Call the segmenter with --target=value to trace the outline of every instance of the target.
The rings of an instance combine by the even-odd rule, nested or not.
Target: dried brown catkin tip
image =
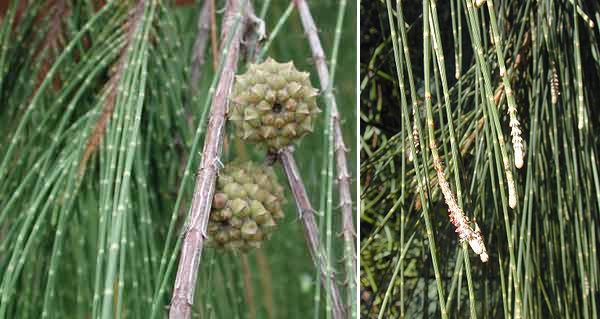
[[[507,176],[508,184],[509,204],[510,208],[515,209],[517,205],[516,190],[515,184],[514,183],[514,179],[512,178],[512,174],[508,175]]]
[[[560,95],[559,80],[557,71],[555,67],[553,65],[552,69],[550,82],[551,96],[551,103],[555,106],[558,102],[558,96]]]
[[[409,160],[411,163],[414,156],[419,154],[420,144],[416,118],[416,106],[413,106],[412,114],[413,116],[412,138],[412,141],[414,144],[416,154],[412,154],[412,150],[410,153]]]
[[[524,157],[522,149],[523,148],[515,147],[515,166],[518,168],[522,168],[524,163],[524,159],[522,158]]]
[[[521,131],[520,126],[518,122],[515,117],[510,121],[512,140],[514,153],[515,163],[515,167],[522,168],[524,163],[524,148],[523,141],[521,137]]]

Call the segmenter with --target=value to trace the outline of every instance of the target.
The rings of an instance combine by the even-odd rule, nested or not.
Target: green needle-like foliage
[[[212,99],[219,77],[224,50],[230,43],[219,38],[225,1],[167,1],[163,0],[99,1],[14,1],[10,1],[0,23],[0,318],[165,318],[168,312],[187,213],[189,209]],[[213,318],[298,318],[330,316],[326,290],[320,289],[319,272],[311,261],[291,194],[286,186],[285,217],[270,241],[246,255],[206,248],[201,260],[192,317]],[[317,216],[324,229],[322,242],[338,275],[344,297],[350,295],[351,288],[341,284],[347,269],[344,239],[337,236],[342,224],[334,174],[320,174],[331,171],[333,152],[329,152],[331,130],[323,112],[316,121],[314,132],[296,145],[295,155],[312,202],[328,201]],[[356,4],[328,1],[310,3],[327,55],[336,55],[336,79],[332,91],[339,103],[345,143],[355,145]],[[311,83],[318,83],[308,42],[294,6],[285,1],[244,1],[265,23],[266,39],[244,42],[237,73],[245,72],[248,63],[269,56],[282,61],[293,61],[298,68],[311,73]],[[223,163],[238,158],[265,162],[265,150],[238,142],[228,124],[223,149]],[[280,184],[286,185],[283,172],[276,166]],[[353,298],[343,298],[347,306],[356,306]],[[321,93],[316,102],[323,107],[326,101]],[[347,162],[351,171],[357,169],[354,161]],[[351,148],[347,158],[355,159],[355,150]]]
[[[600,114],[595,106],[600,102],[600,5],[597,1],[413,0],[362,1],[361,6],[361,81],[360,85],[361,153],[361,316],[365,318],[598,318],[600,289],[597,251],[600,223],[599,133]]]

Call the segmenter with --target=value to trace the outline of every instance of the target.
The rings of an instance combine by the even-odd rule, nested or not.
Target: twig
[[[302,221],[304,225],[305,236],[311,256],[316,267],[320,272],[321,282],[325,289],[325,285],[329,285],[331,301],[334,319],[346,319],[346,312],[341,300],[334,273],[328,268],[329,263],[327,257],[320,244],[319,234],[315,219],[314,212],[310,202],[304,185],[298,170],[294,157],[290,148],[286,148],[280,151],[278,155],[287,177]]]
[[[216,18],[216,13],[215,0],[206,0],[206,1],[211,3],[209,13],[210,11],[211,33],[211,44],[213,60],[213,67],[215,70],[218,68],[219,60],[218,62],[219,57],[218,50],[217,51],[218,43],[217,35]]]
[[[329,72],[325,60],[325,55],[318,34],[316,26],[305,0],[294,0],[310,45],[320,81],[321,88],[325,93],[325,99],[330,103],[334,134],[334,143],[337,173],[338,173],[338,184],[340,195],[340,204],[342,212],[342,230],[345,241],[352,249],[347,250],[351,254],[345,258],[351,258],[354,271],[357,271],[356,262],[356,250],[355,248],[356,236],[354,229],[352,207],[352,199],[350,189],[350,175],[348,171],[346,155],[347,149],[344,143],[340,122],[340,117],[335,98],[331,90],[329,76]],[[355,274],[348,274],[348,278],[351,278],[355,282],[356,288],[358,278]]]
[[[261,51],[262,45],[266,38],[266,29],[264,21],[256,16],[253,6],[249,4],[246,16],[246,28],[243,37],[242,46],[241,50],[243,55],[247,61],[252,61],[256,63],[259,57],[259,52]]]
[[[208,38],[208,34],[211,29],[210,20],[211,1],[205,1],[198,16],[197,26],[198,30],[194,44],[191,71],[190,89],[194,89],[200,77],[200,70],[205,62],[205,51]]]
[[[248,306],[248,315],[247,313],[249,319],[256,319],[256,306],[254,300],[254,294],[252,280],[252,273],[250,269],[250,266],[247,254],[240,254],[240,259],[241,261],[244,280],[245,296],[246,302]]]
[[[239,0],[229,0],[226,6],[221,36],[222,40],[224,60],[220,79],[213,99],[201,161],[197,176],[187,227],[185,231],[177,274],[172,297],[169,318],[190,318],[199,265],[204,241],[206,237],[206,229],[215,187],[215,183],[220,163],[219,159],[223,137],[226,111],[237,65],[242,29],[235,23],[241,21],[242,7]],[[228,48],[227,45],[229,37],[231,42]]]
[[[192,52],[192,64],[190,74],[190,82],[188,88],[188,98],[183,108],[188,124],[190,128],[196,127],[194,124],[194,119],[190,106],[193,102],[196,89],[202,73],[201,71],[202,67],[206,61],[206,44],[208,41],[208,32],[215,32],[215,26],[211,24],[211,11],[213,11],[213,1],[206,0],[203,5],[198,16],[198,32],[196,35],[196,39],[194,42],[194,48]]]
[[[265,254],[264,249],[258,249],[256,255],[257,266],[260,276],[260,280],[262,295],[262,299],[267,313],[267,317],[270,319],[276,318],[271,277],[271,270],[267,258]]]

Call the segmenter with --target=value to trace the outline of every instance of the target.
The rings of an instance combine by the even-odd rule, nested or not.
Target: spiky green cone
[[[265,62],[258,64],[251,64],[245,74],[236,76],[236,80],[233,92],[230,113],[230,119],[236,127],[236,133],[240,138],[265,145],[271,150],[278,150],[288,145],[312,131],[316,115],[321,112],[316,103],[317,90],[311,85],[308,73],[298,71],[292,62],[284,63],[279,63],[269,57]]]
[[[220,248],[244,251],[259,247],[264,240],[268,239],[277,226],[277,220],[281,219],[284,215],[281,207],[284,200],[283,187],[277,182],[277,178],[272,168],[250,162],[243,162],[235,161],[225,165],[219,174],[207,230],[209,237],[208,241],[209,245]]]

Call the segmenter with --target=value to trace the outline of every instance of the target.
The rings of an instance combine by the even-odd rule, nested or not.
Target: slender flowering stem
[[[522,168],[524,161],[524,147],[521,135],[520,123],[517,118],[517,109],[513,91],[510,83],[510,79],[505,65],[502,44],[502,39],[498,30],[495,11],[493,1],[488,1],[487,5],[490,18],[490,22],[493,38],[492,42],[495,48],[495,49],[500,70],[499,72],[502,77],[504,86],[504,91],[506,95],[508,106],[508,113],[510,120],[509,125],[511,128],[511,133],[515,160],[515,166],[518,168]]]
[[[469,19],[471,22],[469,25],[471,32],[472,40],[476,59],[481,68],[484,82],[485,94],[489,108],[489,113],[497,136],[500,151],[502,156],[504,172],[506,176],[509,198],[509,206],[513,209],[517,207],[516,188],[509,162],[508,156],[505,147],[505,142],[503,133],[500,124],[499,116],[497,108],[494,102],[494,96],[492,90],[492,83],[491,74],[485,59],[481,39],[478,32],[480,24],[471,0],[465,0]]]
[[[433,48],[433,53],[436,58],[442,85],[442,89],[444,94],[444,102],[445,106],[449,132],[452,156],[454,158],[452,168],[454,172],[455,181],[456,197],[458,201],[458,207],[463,207],[461,182],[458,162],[460,158],[452,116],[451,106],[443,53],[440,28],[439,28],[437,8],[436,2],[430,2],[431,12],[429,21],[431,28],[431,37]],[[470,262],[468,256],[468,248],[463,243],[462,249],[467,277],[467,283],[469,295],[469,304],[471,318],[476,318],[474,290],[470,266]],[[452,293],[452,288],[446,303],[448,308]],[[487,255],[480,254],[483,258],[487,260]],[[483,240],[481,239],[481,246],[483,246]],[[464,222],[468,226],[468,220]],[[463,213],[461,216],[466,217]]]
[[[453,193],[445,176],[444,168],[437,150],[434,131],[434,125],[431,102],[430,84],[429,77],[431,51],[429,46],[430,34],[429,23],[425,23],[424,26],[423,38],[424,42],[425,100],[429,145],[433,160],[433,164],[436,171],[439,186],[444,196],[445,201],[448,207],[450,221],[455,227],[461,241],[466,240],[476,254],[480,256],[483,263],[489,259],[483,242],[483,238],[480,232],[471,228],[470,223],[467,217],[459,206]],[[429,5],[425,3],[423,7],[424,13],[424,21],[429,21]],[[477,230],[477,225],[474,226]]]
[[[491,119],[491,126],[489,131],[494,139],[494,150],[497,159],[501,159],[501,165],[505,173],[508,190],[508,206],[513,209],[517,207],[516,189],[510,166],[510,162],[505,147],[505,142],[502,130],[500,124],[498,111],[492,90],[492,81],[490,71],[486,62],[479,32],[480,26],[476,11],[471,0],[465,0],[472,43],[475,54],[476,60],[481,72],[484,90],[481,94],[485,97],[482,101],[485,105],[483,109],[487,117]],[[507,243],[508,243],[510,272],[514,279],[515,299],[515,307],[516,311],[521,311],[522,300],[520,288],[520,280],[516,273],[516,259],[512,240],[512,236],[507,209],[503,206]],[[500,182],[501,178],[501,174],[498,173],[500,187],[504,184]],[[515,311],[515,317],[519,318],[520,314]],[[503,194],[503,189],[500,193]]]
[[[444,301],[444,291],[437,253],[437,247],[433,233],[430,215],[430,208],[427,198],[429,194],[427,184],[429,181],[428,172],[425,170],[421,171],[419,162],[427,163],[427,153],[423,152],[418,156],[417,150],[422,138],[420,117],[417,111],[418,105],[416,89],[408,45],[407,34],[403,14],[400,5],[396,11],[398,20],[397,25],[400,33],[400,37],[397,36],[391,16],[391,11],[388,15],[390,20],[391,36],[393,45],[398,83],[400,91],[402,111],[405,123],[404,124],[407,128],[411,126],[408,113],[408,107],[405,95],[405,87],[401,63],[405,63],[409,86],[413,111],[413,122],[412,143],[408,143],[412,152],[416,177],[418,185],[417,190],[423,213],[431,258],[440,305],[441,318],[447,318],[448,315]],[[391,3],[388,2],[388,8],[391,8]],[[425,8],[428,3],[423,3]],[[402,51],[398,46],[402,45]]]
[[[198,170],[195,188],[188,220],[188,224],[185,231],[180,260],[173,292],[169,318],[190,318],[199,265],[204,241],[206,237],[206,229],[215,187],[215,183],[220,163],[220,156],[224,132],[226,110],[229,102],[228,98],[232,87],[238,60],[240,43],[242,35],[241,21],[244,10],[240,0],[230,0],[227,4],[223,23],[221,43],[225,44],[230,37],[230,44],[227,52],[223,52],[224,56],[223,67],[220,80],[216,90],[212,105],[200,166]]]

